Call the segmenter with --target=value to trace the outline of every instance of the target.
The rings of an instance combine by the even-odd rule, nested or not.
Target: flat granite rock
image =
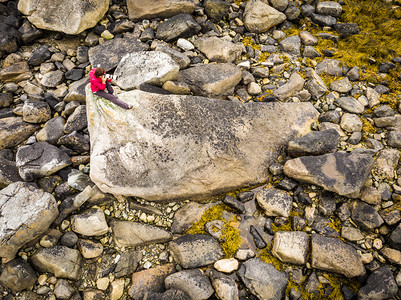
[[[317,119],[318,113],[311,103],[256,103],[244,104],[192,96],[176,95],[161,95],[135,90],[119,94],[120,99],[135,106],[134,110],[124,110],[110,102],[99,98],[87,89],[87,107],[88,125],[91,141],[91,180],[104,192],[115,194],[140,197],[149,200],[161,200],[198,199],[247,186],[265,182],[268,177],[268,168],[276,159],[290,139],[309,132],[311,123]]]
[[[317,156],[306,156],[286,161],[284,168],[284,173],[288,176],[298,180],[310,183],[315,184],[327,190],[346,196],[353,198],[358,197],[363,186],[372,168],[374,160],[370,155],[356,152],[350,153],[340,152]]]

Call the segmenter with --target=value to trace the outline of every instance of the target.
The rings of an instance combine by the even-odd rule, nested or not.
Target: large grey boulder
[[[393,297],[396,297],[398,290],[397,282],[389,266],[384,265],[373,272],[368,278],[366,283],[358,292],[358,299],[393,299]]]
[[[16,182],[1,190],[0,193],[0,205],[1,209],[0,224],[0,257],[13,258],[18,249],[27,243],[43,234],[49,227],[58,214],[57,205],[53,196],[26,183],[20,182]]]
[[[286,288],[288,284],[287,275],[283,272],[278,271],[273,265],[266,263],[261,260],[257,258],[247,260],[245,263],[243,263],[237,273],[240,278],[245,285],[250,291],[253,294],[260,300],[271,300],[282,299],[285,293]]]
[[[87,29],[95,26],[105,14],[109,8],[110,0],[92,0],[88,2],[72,0],[44,0],[39,1],[33,0],[22,0],[18,2],[18,9],[24,14],[28,16],[28,20],[37,27],[43,29],[63,32],[71,35],[78,34]]]
[[[243,18],[246,29],[251,32],[260,33],[264,32],[276,25],[282,23],[286,18],[285,14],[278,11],[274,8],[263,2],[259,0],[252,0],[247,2],[244,10],[244,14]]]
[[[104,42],[104,43],[94,47],[91,47],[88,52],[89,58],[90,63],[93,68],[102,67],[107,71],[108,71],[116,67],[119,63],[123,56],[129,53],[147,50],[149,46],[134,39],[128,38],[117,38]]]
[[[228,95],[232,95],[235,87],[242,79],[242,72],[240,68],[233,64],[227,63],[223,63],[219,64],[197,64],[196,66],[180,71],[181,78],[180,80],[186,83],[190,88],[194,95],[217,98],[224,98]]]
[[[336,238],[323,236],[316,234],[312,234],[312,248],[311,253],[312,263],[312,267],[315,268],[341,274],[349,278],[360,276],[363,276],[366,272],[360,256],[355,249],[355,248],[347,244]]]
[[[90,93],[87,93],[88,125],[91,141],[91,162],[90,177],[102,191],[116,194],[133,195],[150,200],[157,200],[199,198],[248,185],[265,182],[267,178],[266,168],[274,162],[284,145],[295,135],[309,132],[311,123],[317,118],[318,113],[310,103],[262,103],[244,104],[190,96],[150,94],[142,91],[136,90],[119,94],[120,99],[134,105],[137,109],[126,111]]]
[[[141,51],[139,52],[126,54],[121,60],[114,73],[117,77],[116,84],[122,89],[127,90],[131,90],[138,87],[141,83],[147,83],[161,86],[165,82],[169,80],[173,80],[177,78],[179,69],[179,65],[173,60],[171,56],[163,52],[155,51]]]
[[[70,102],[74,101],[85,102],[86,98],[85,88],[88,83],[89,85],[90,79],[88,78],[83,78],[80,80],[76,81],[69,85],[68,90],[68,94],[62,99],[66,102]]]
[[[195,11],[195,6],[194,1],[188,0],[131,0],[127,0],[128,13],[130,18],[135,20],[140,19],[151,19],[159,17],[162,18],[167,18],[179,14],[184,13],[191,14]]]
[[[0,150],[7,148],[16,146],[25,140],[38,129],[41,128],[37,125],[25,122],[21,117],[8,117],[0,119]]]
[[[362,187],[367,179],[373,165],[373,159],[370,155],[356,152],[349,153],[343,152],[338,152],[334,153],[317,156],[306,156],[286,161],[284,168],[284,173],[288,176],[298,180],[318,185],[327,190],[332,191],[344,196],[355,198],[359,196]]]
[[[222,62],[233,62],[237,60],[245,50],[245,46],[241,43],[234,43],[225,39],[216,37],[202,37],[195,40],[194,44],[198,49],[200,51],[205,54],[207,58],[211,61]]]
[[[41,248],[35,252],[32,256],[30,260],[33,265],[40,271],[53,273],[57,277],[59,277],[74,280],[78,280],[82,273],[82,257],[79,251],[74,249],[69,248],[64,246],[55,246],[47,248]]]
[[[18,167],[20,176],[26,181],[30,181],[48,175],[52,174],[71,164],[72,162],[70,157],[62,150],[46,142],[38,142],[31,145],[24,146],[19,148],[16,155],[16,166]]]
[[[201,29],[201,27],[194,19],[191,14],[181,14],[174,16],[159,24],[156,31],[156,38],[162,40],[166,40],[164,41],[170,42],[179,38],[190,37],[197,34]]]

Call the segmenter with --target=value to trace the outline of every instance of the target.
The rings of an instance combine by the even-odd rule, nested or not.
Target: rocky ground
[[[1,258],[0,295],[4,299],[399,299],[401,280],[401,189],[399,161],[401,144],[400,75],[401,56],[395,52],[381,61],[370,57],[367,65],[350,64],[345,55],[341,60],[342,42],[362,31],[361,24],[344,22],[344,14],[352,8],[351,2],[186,0],[180,1],[93,1],[85,7],[80,1],[0,1],[0,138],[0,254]],[[85,91],[90,69],[99,65],[117,76],[115,86],[120,98],[134,105],[134,111],[125,111]],[[399,7],[393,2],[394,15]]]

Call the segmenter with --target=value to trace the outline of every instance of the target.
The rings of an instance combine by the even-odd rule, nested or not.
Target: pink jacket
[[[96,92],[100,90],[105,90],[106,87],[106,83],[102,83],[102,79],[100,77],[96,78],[94,74],[95,70],[96,69],[93,69],[89,72],[90,82],[91,85],[90,85],[92,92]],[[109,80],[108,78],[107,81],[111,82],[110,78]]]

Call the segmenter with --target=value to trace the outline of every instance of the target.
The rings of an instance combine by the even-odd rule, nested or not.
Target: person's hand
[[[106,79],[104,75],[101,76],[102,81],[103,85],[106,81]]]

